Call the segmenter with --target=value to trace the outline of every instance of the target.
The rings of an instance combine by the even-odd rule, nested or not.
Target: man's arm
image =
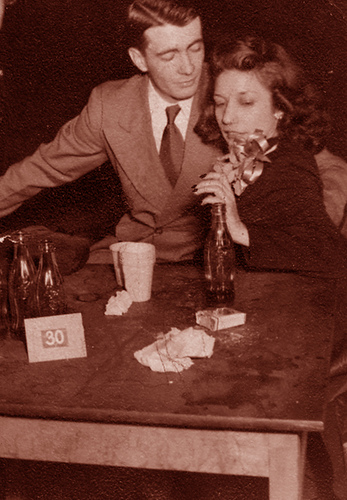
[[[331,153],[326,149],[325,149],[315,156],[315,157],[323,184],[323,191],[325,207],[330,217],[336,226],[338,227],[342,234],[347,237],[347,222],[346,218],[347,196],[347,163],[341,158]]]
[[[27,199],[35,195],[44,188],[55,187],[74,180],[82,176],[105,162],[107,158],[102,132],[102,86],[94,89],[86,106],[78,116],[68,122],[61,128],[53,141],[48,144],[41,144],[34,154],[11,166],[0,179],[0,218],[14,211]]]

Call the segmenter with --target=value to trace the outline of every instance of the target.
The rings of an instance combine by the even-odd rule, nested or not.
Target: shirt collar
[[[153,85],[150,79],[149,80],[148,94],[149,98],[149,105],[151,113],[160,111],[164,111],[169,106],[174,104],[174,103],[170,103],[163,98],[157,91]],[[194,96],[186,100],[178,101],[175,104],[179,105],[181,109],[180,113],[184,118],[185,120],[189,121],[190,112]]]

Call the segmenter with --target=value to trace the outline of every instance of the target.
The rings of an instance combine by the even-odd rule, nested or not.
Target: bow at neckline
[[[257,130],[252,134],[250,134],[246,140],[241,142],[236,140],[229,145],[230,153],[217,161],[214,170],[226,174],[228,179],[231,184],[236,195],[240,196],[248,185],[253,184],[262,175],[265,162],[272,163],[267,155],[277,148],[277,139],[274,143],[274,139],[267,140],[262,130]]]

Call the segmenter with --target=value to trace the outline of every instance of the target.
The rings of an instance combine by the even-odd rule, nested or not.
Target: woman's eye
[[[223,101],[214,101],[214,105],[217,109],[217,107],[221,107],[225,104],[224,103]]]
[[[252,106],[254,103],[254,101],[243,101],[241,104],[244,106]]]

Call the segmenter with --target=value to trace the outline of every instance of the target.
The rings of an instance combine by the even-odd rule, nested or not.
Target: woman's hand
[[[235,176],[237,172],[237,171],[234,166],[237,162],[236,158],[235,157],[232,153],[228,153],[222,157],[218,158],[213,167],[213,171],[220,173],[225,175],[230,185],[235,179]]]
[[[197,195],[202,195],[206,194],[202,201],[202,205],[221,203],[226,205],[226,221],[231,236],[234,242],[245,246],[249,246],[249,237],[247,228],[240,219],[238,212],[234,193],[225,174],[217,172],[209,172],[202,181],[198,183],[194,189],[194,193]]]

